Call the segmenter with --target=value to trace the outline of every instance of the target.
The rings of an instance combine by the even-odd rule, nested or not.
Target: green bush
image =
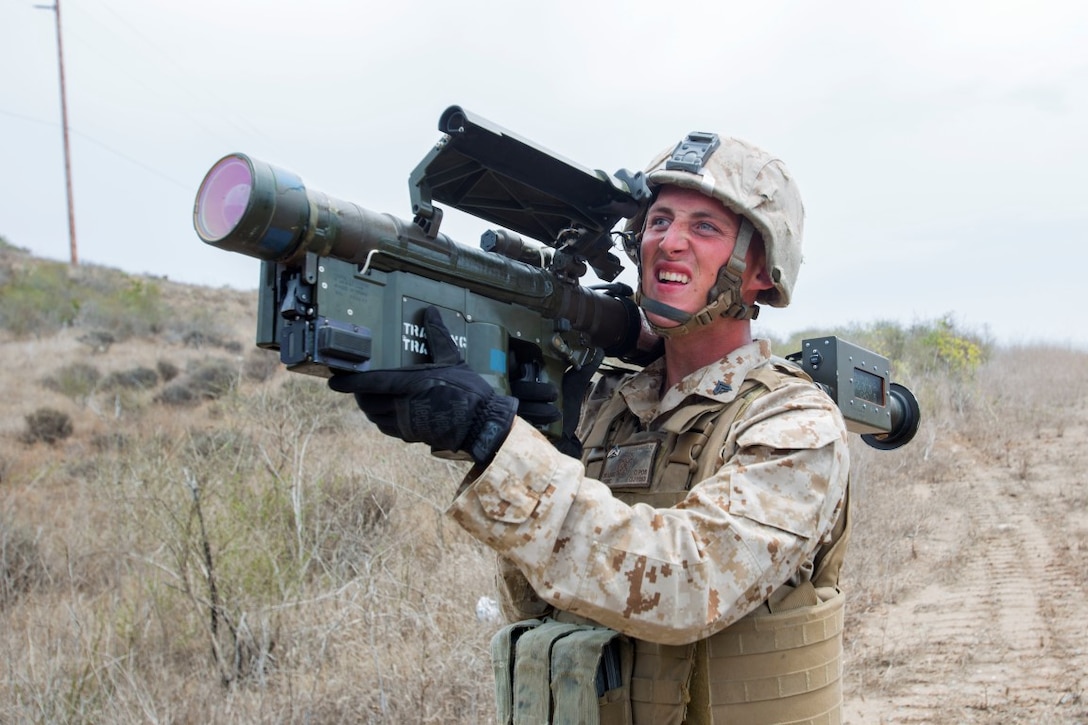
[[[934,371],[946,373],[955,378],[973,375],[989,356],[989,346],[976,336],[958,329],[949,315],[931,324],[930,328],[919,336],[923,354]]]
[[[818,331],[808,330],[796,333],[782,342],[774,341],[774,348],[778,354],[788,354],[801,349],[801,340],[834,335],[884,356],[892,363],[893,379],[902,382],[933,375],[950,375],[960,380],[972,376],[991,355],[993,344],[982,335],[959,328],[950,314],[935,320],[921,321],[908,326],[892,321],[882,321]]]
[[[94,328],[111,334],[117,339],[158,333],[169,316],[159,286],[154,282],[131,276],[117,270],[88,265],[73,267],[64,263],[36,259],[7,245],[0,248],[4,255],[0,263],[0,324],[17,336],[50,335],[63,328],[76,326]]]
[[[146,336],[160,332],[167,314],[159,286],[152,281],[123,276],[101,291],[89,285],[78,289],[82,299],[80,306],[79,324],[90,327],[101,327],[112,331],[121,339],[136,336]]]
[[[68,268],[63,264],[43,262],[11,269],[7,278],[0,288],[0,325],[18,336],[47,335],[73,324],[80,312],[80,302],[69,279]]]
[[[95,366],[82,362],[76,362],[65,366],[48,376],[42,381],[42,385],[48,389],[66,396],[77,401],[85,399],[96,389],[101,378],[101,374]]]

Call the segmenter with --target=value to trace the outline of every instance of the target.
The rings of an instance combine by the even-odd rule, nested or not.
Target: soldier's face
[[[642,265],[642,289],[645,296],[692,314],[707,305],[707,295],[715,283],[719,269],[726,263],[735,245],[739,228],[739,219],[720,202],[695,190],[667,186],[662,188],[648,212],[641,245]],[[671,326],[677,323],[650,314],[650,319],[656,324]]]

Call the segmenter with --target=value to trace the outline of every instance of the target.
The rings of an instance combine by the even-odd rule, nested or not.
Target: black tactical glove
[[[535,426],[542,428],[560,419],[562,414],[557,405],[558,389],[554,383],[540,380],[541,365],[539,361],[519,359],[517,353],[511,349],[511,368],[508,374],[511,393],[518,401],[517,415]]]
[[[563,400],[563,434],[561,439],[553,443],[560,452],[577,459],[582,459],[582,443],[575,434],[577,429],[586,392],[591,383],[594,375],[604,359],[604,351],[598,348],[592,357],[577,370],[571,369],[566,372],[562,380]]]
[[[543,427],[563,418],[562,433],[559,438],[551,438],[552,443],[560,452],[577,459],[581,459],[582,445],[575,435],[585,394],[593,376],[603,360],[603,350],[597,349],[591,357],[578,369],[571,368],[564,373],[562,381],[563,401],[563,411],[557,404],[559,387],[553,382],[542,382],[538,379],[534,368],[527,364],[515,364],[516,372],[511,372],[511,392],[518,400],[518,415],[538,427]]]
[[[514,420],[517,402],[514,398],[496,394],[483,378],[464,363],[436,307],[431,306],[424,311],[423,324],[433,363],[395,369],[357,373],[336,373],[329,381],[329,387],[339,392],[354,393],[358,406],[382,432],[409,442],[423,442],[438,450],[467,452],[478,463],[488,463],[508,434]]]

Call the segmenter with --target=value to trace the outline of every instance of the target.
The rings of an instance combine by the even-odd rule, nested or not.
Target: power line
[[[109,153],[185,190],[191,190],[192,185],[184,183],[153,167],[116,149],[92,136],[85,133],[76,128],[69,126],[69,133],[93,144]],[[58,126],[55,122],[15,112],[0,108],[0,115],[3,115],[38,124],[53,127]]]
[[[166,52],[161,42],[156,42],[104,0],[98,0],[98,4],[126,30],[130,38],[134,38],[160,61],[164,62],[176,72],[175,78],[171,80],[171,87],[187,95],[197,108],[210,102],[217,108],[226,109],[231,106],[210,91],[205,85],[201,85],[199,93],[187,82],[191,75],[178,60]],[[233,114],[220,113],[217,117],[217,121],[232,126],[235,130],[248,136],[264,137],[263,132],[246,117]],[[117,32],[117,28],[88,12],[84,12],[84,16],[134,49],[137,47],[124,38],[125,34]],[[220,133],[217,129],[210,128],[184,106],[176,112],[180,113],[210,135],[219,137]],[[128,78],[153,94],[159,95],[162,90],[158,87],[149,85],[132,74],[126,74]],[[101,52],[101,43],[96,41],[83,44],[101,57],[106,57]]]
[[[56,122],[30,116],[23,114],[10,111],[0,108],[0,114],[43,125],[54,127],[57,125]]]
[[[77,130],[73,130],[74,134],[98,146],[104,150],[142,169],[187,191],[192,191],[192,184],[187,184],[171,177],[137,159],[120,152],[106,144]]]

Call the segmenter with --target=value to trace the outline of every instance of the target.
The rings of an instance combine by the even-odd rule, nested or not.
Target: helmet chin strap
[[[758,306],[745,304],[741,298],[742,277],[746,267],[746,256],[754,230],[752,224],[742,216],[736,243],[728,261],[719,269],[716,282],[708,294],[708,304],[695,313],[689,313],[648,297],[642,293],[641,284],[635,300],[646,312],[674,321],[677,325],[664,327],[647,320],[648,324],[655,334],[665,339],[682,336],[697,328],[710,324],[717,316],[739,319],[755,319],[759,312]]]

